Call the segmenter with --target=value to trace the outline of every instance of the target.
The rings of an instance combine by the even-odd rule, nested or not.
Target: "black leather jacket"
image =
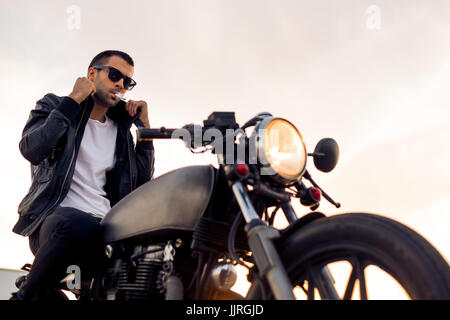
[[[60,97],[53,94],[47,94],[37,102],[35,109],[31,111],[29,118],[25,126],[19,146],[21,153],[31,164],[31,171],[32,183],[28,193],[18,206],[19,219],[12,231],[26,237],[34,232],[45,218],[52,213],[68,193],[72,179],[78,152],[84,131],[94,103],[91,97],[79,104],[69,97]],[[125,103],[121,101],[116,106],[109,109],[107,115],[118,124],[115,155],[116,161],[113,169],[106,173],[106,183],[104,188],[112,206],[133,190],[151,179],[154,171],[154,150],[152,141],[139,142],[135,145],[130,130],[132,124],[143,125],[138,119],[130,117],[125,108]]]

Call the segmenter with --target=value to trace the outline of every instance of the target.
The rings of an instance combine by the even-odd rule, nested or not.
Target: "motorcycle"
[[[82,272],[80,285],[70,289],[80,300],[195,300],[215,299],[238,300],[295,299],[301,291],[309,299],[351,299],[357,286],[361,300],[369,298],[366,277],[367,267],[376,266],[395,279],[411,299],[450,299],[450,278],[449,265],[433,246],[417,233],[398,222],[382,216],[368,213],[348,213],[329,216],[317,211],[323,197],[335,206],[340,207],[312,178],[306,167],[307,158],[312,157],[316,168],[323,172],[331,172],[338,162],[339,148],[335,140],[330,138],[321,139],[311,154],[307,152],[301,133],[290,121],[261,112],[240,127],[236,121],[234,112],[214,112],[200,125],[189,124],[179,129],[153,129],[138,127],[136,136],[138,140],[168,139],[182,139],[192,152],[199,153],[210,151],[217,156],[217,165],[190,166],[174,170],[144,184],[116,204],[102,221],[105,253],[104,264],[81,267]],[[347,262],[351,270],[343,293],[338,292],[329,266],[337,262]],[[250,288],[244,297],[231,289],[236,282],[238,265],[246,268]],[[293,208],[292,201],[300,201],[310,212],[299,217]],[[281,229],[274,226],[275,216],[283,213],[289,225]],[[68,290],[67,278],[59,288]]]

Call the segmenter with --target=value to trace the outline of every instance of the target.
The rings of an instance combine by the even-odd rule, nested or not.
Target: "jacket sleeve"
[[[154,170],[154,165],[155,159],[153,141],[138,141],[135,148],[137,163],[137,168],[138,174],[136,187],[138,187],[145,183],[149,181],[153,178]]]
[[[64,97],[61,101],[54,94],[49,94],[37,102],[35,109],[31,111],[27,122],[23,130],[22,137],[19,143],[19,148],[22,155],[33,165],[37,165],[50,155],[56,148],[59,141],[63,137],[72,121],[80,111],[81,108],[79,104],[69,97]]]

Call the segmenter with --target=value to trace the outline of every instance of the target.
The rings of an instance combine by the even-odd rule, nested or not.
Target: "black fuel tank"
[[[104,242],[111,242],[163,230],[176,230],[193,231],[206,208],[211,197],[214,184],[214,168],[210,166],[191,166],[174,170],[144,184],[124,198],[113,207],[102,221],[104,229]]]

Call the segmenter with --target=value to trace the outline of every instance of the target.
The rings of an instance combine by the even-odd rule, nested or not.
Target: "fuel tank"
[[[214,185],[215,168],[211,166],[190,166],[174,170],[144,184],[125,197],[112,208],[102,221],[104,232],[104,241],[108,243],[137,236],[150,234],[167,230],[174,230],[193,231],[203,213],[206,209],[211,197]]]

